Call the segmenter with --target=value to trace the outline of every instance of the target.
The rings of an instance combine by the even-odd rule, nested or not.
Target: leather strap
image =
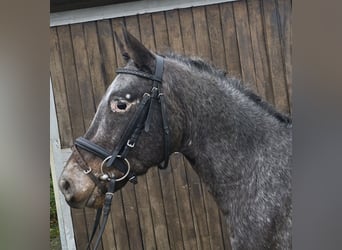
[[[98,178],[96,177],[92,171],[92,169],[88,167],[82,156],[74,145],[72,148],[73,154],[78,165],[80,167],[84,170],[84,172],[95,184],[102,192],[103,193],[107,192],[106,191],[106,188],[104,184],[100,182]]]

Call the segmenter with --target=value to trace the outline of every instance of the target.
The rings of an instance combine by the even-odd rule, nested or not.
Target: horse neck
[[[176,80],[170,89],[173,102],[182,104],[174,108],[171,114],[181,114],[178,119],[182,119],[182,125],[177,125],[183,128],[182,135],[183,139],[179,150],[188,158],[200,176],[205,180],[208,176],[215,177],[216,182],[223,183],[230,182],[241,179],[255,167],[255,165],[248,164],[250,160],[254,160],[257,155],[258,151],[265,151],[265,148],[273,148],[275,144],[281,145],[288,136],[289,130],[285,128],[287,127],[235,87],[237,79],[225,79],[204,74],[200,75],[187,76],[187,72],[180,72],[175,75]]]
[[[170,88],[172,98],[181,105],[173,109],[172,114],[182,114],[183,124],[183,138],[180,150],[190,162],[195,170],[208,187],[224,214],[230,215],[230,225],[234,228],[240,228],[252,221],[241,222],[251,214],[243,215],[243,211],[264,213],[267,218],[271,208],[260,203],[250,204],[245,208],[246,204],[251,200],[270,196],[272,192],[281,192],[275,186],[273,191],[264,189],[265,183],[282,183],[284,189],[288,188],[287,177],[284,184],[282,179],[274,180],[288,175],[288,160],[290,153],[290,130],[284,125],[228,82],[236,80],[230,79],[224,84],[220,78],[203,75],[195,75],[191,77],[189,72],[178,72],[174,77],[174,84]],[[262,212],[259,208],[252,208],[256,206],[264,207]],[[238,237],[239,231],[234,234]],[[253,237],[250,235],[251,242]]]

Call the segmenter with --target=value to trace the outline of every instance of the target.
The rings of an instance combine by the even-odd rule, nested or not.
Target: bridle
[[[96,241],[94,249],[97,249],[101,238],[104,231],[110,210],[112,199],[117,186],[116,183],[121,182],[125,185],[129,181],[136,185],[137,181],[136,174],[131,170],[129,161],[126,158],[128,154],[135,146],[142,131],[148,132],[150,128],[151,116],[151,112],[155,103],[160,103],[163,128],[164,132],[164,164],[158,167],[163,169],[167,167],[170,153],[170,133],[167,118],[164,95],[162,91],[162,80],[164,64],[164,58],[155,54],[156,61],[155,72],[151,74],[138,70],[122,68],[117,69],[115,73],[133,75],[147,79],[152,81],[152,88],[150,93],[144,93],[142,98],[133,116],[130,120],[118,143],[112,152],[108,152],[107,150],[100,146],[81,136],[75,140],[75,144],[72,148],[74,157],[79,166],[83,171],[95,184],[105,196],[104,207],[97,210],[93,230],[87,248],[88,249],[98,227],[103,209],[103,217],[98,237]],[[85,150],[95,155],[103,160],[101,166],[101,174],[96,176],[83,158],[78,148]],[[116,179],[114,175],[104,170],[114,168],[123,173],[122,177]],[[106,186],[104,182],[108,182],[108,190]]]

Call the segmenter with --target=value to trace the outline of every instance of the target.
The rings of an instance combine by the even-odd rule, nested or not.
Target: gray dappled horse
[[[145,101],[145,93],[151,93],[153,73],[155,72],[157,55],[147,49],[124,29],[124,44],[116,36],[116,41],[127,64],[110,85],[102,99],[90,127],[83,138],[105,150],[111,152],[120,141],[130,122],[144,100],[148,107],[142,120],[136,142],[121,162],[131,167],[126,171],[134,174],[131,178],[145,173],[150,167],[158,165],[173,152],[181,152],[189,161],[194,169],[207,186],[227,220],[232,249],[291,249],[291,213],[292,209],[291,192],[291,120],[274,109],[249,90],[242,86],[238,80],[228,77],[223,73],[198,59],[192,59],[172,54],[163,56],[162,72],[159,91],[163,94],[163,105],[160,105],[159,95]],[[88,150],[80,149],[73,153],[67,163],[60,178],[59,185],[69,205],[76,208],[91,207],[102,207],[104,199],[103,189],[109,188],[105,178],[127,176],[116,169],[104,168],[102,159]],[[169,152],[165,151],[165,118],[169,132]],[[116,191],[129,180],[125,179],[116,185]],[[152,78],[131,74],[142,71]],[[89,167],[88,172],[79,166],[83,164]],[[92,179],[87,173],[92,171]],[[147,119],[149,128],[145,129]]]

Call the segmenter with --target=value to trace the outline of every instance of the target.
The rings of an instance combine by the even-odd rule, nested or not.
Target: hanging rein
[[[133,75],[147,79],[152,80],[152,88],[150,93],[144,93],[142,99],[137,108],[136,112],[130,120],[124,132],[114,150],[110,152],[98,145],[82,137],[76,138],[75,144],[72,148],[75,160],[82,169],[84,174],[88,175],[89,177],[101,191],[105,196],[103,208],[97,209],[95,220],[91,236],[86,249],[88,249],[98,227],[100,223],[102,211],[103,209],[103,217],[98,237],[96,241],[94,249],[96,250],[104,231],[110,210],[112,200],[116,187],[116,182],[124,182],[124,184],[129,181],[136,185],[137,179],[135,174],[131,169],[130,164],[126,157],[130,151],[134,148],[138,138],[142,131],[148,132],[150,127],[152,106],[159,102],[161,108],[161,112],[164,134],[164,164],[158,167],[163,169],[167,167],[170,153],[170,132],[167,120],[167,116],[164,96],[162,90],[162,80],[164,64],[163,57],[156,55],[156,65],[154,74],[150,74],[142,71],[122,68],[117,69],[115,73]],[[99,176],[96,176],[83,158],[78,148],[85,150],[95,155],[103,160],[100,168],[101,172]],[[118,170],[124,175],[117,179],[112,172],[106,171],[114,168]],[[108,181],[108,188],[105,186]]]

